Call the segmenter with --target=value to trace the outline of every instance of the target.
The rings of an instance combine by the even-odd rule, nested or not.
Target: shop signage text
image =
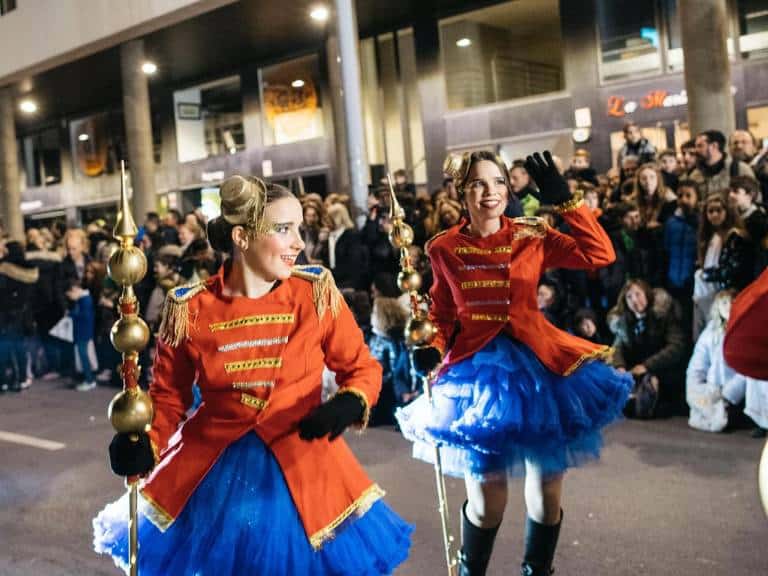
[[[686,90],[682,90],[678,93],[670,93],[665,90],[652,90],[642,97],[639,101],[635,100],[629,100],[622,96],[610,96],[607,101],[608,105],[608,115],[614,117],[624,117],[632,114],[639,108],[645,110],[676,107],[687,105],[688,100]]]

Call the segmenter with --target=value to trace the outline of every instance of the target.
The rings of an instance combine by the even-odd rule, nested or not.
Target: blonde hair
[[[327,209],[327,214],[334,226],[334,228],[342,227],[346,229],[351,229],[356,228],[345,205],[340,203],[331,204]]]

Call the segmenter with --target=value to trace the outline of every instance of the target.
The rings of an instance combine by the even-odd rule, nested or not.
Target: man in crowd
[[[538,198],[538,193],[532,181],[521,160],[515,160],[509,172],[509,178],[512,190],[519,203],[516,209],[521,209],[524,216],[534,216],[540,205]],[[521,214],[511,214],[512,206],[516,202],[510,202],[508,209],[505,213],[508,216],[516,216]]]
[[[658,159],[664,183],[666,187],[673,191],[677,191],[679,177],[678,174],[678,166],[677,157],[674,150],[670,149],[666,149],[661,152]]]
[[[766,243],[768,232],[768,218],[762,207],[758,205],[756,200],[760,191],[758,182],[749,177],[738,176],[730,180],[728,199],[730,203],[738,212],[754,246],[756,264],[755,277],[759,275],[766,266]]]
[[[755,178],[753,171],[746,163],[733,158],[726,153],[726,139],[723,133],[717,130],[708,130],[698,134],[695,140],[696,152],[699,160],[698,167],[691,173],[690,178],[698,183],[703,201],[713,193],[726,194],[729,187],[730,179],[737,176],[747,176]]]
[[[681,178],[690,178],[691,173],[697,168],[698,162],[698,158],[696,151],[695,141],[692,139],[685,142],[681,145],[682,167],[682,171]]]
[[[598,186],[597,172],[591,166],[591,154],[585,149],[580,148],[576,150],[572,156],[569,169],[564,173],[565,180],[572,179],[582,182],[587,182],[594,186]]]
[[[648,162],[653,162],[656,158],[656,148],[649,142],[647,138],[643,137],[639,126],[633,122],[630,122],[625,125],[623,130],[625,142],[618,154],[617,165],[622,166],[624,158],[628,156],[634,156],[638,157],[640,166]]]

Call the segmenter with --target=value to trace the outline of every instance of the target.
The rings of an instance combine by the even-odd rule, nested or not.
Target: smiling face
[[[472,223],[478,223],[500,218],[507,206],[508,190],[505,178],[497,165],[489,160],[481,160],[474,163],[470,169],[464,189],[464,198]]]
[[[628,289],[625,294],[626,303],[629,308],[635,315],[640,316],[644,315],[647,309],[648,305],[647,297],[643,289],[638,284],[633,284]]]
[[[299,228],[302,222],[302,207],[298,200],[292,197],[285,197],[270,202],[265,209],[265,218],[272,223],[272,231],[265,235],[256,238],[248,244],[248,249],[242,252],[246,263],[253,271],[267,281],[282,280],[289,278],[298,255],[306,246],[301,238]]]

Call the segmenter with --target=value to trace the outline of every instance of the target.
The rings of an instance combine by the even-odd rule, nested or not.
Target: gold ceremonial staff
[[[108,416],[116,432],[129,434],[135,443],[139,440],[138,433],[149,431],[153,416],[152,400],[138,385],[139,367],[138,362],[139,354],[147,345],[149,338],[149,328],[139,316],[138,302],[132,286],[142,280],[147,270],[147,261],[144,252],[133,244],[138,231],[131,213],[127,195],[125,165],[121,161],[121,189],[119,211],[113,234],[120,244],[109,260],[108,273],[111,279],[123,289],[118,303],[120,316],[111,329],[110,339],[115,349],[122,354],[121,375],[124,389],[114,397],[108,406]],[[138,576],[138,527],[137,522],[138,476],[130,476],[125,479],[129,494],[129,576]]]
[[[411,314],[405,329],[406,344],[410,349],[430,346],[436,334],[436,328],[428,317],[429,297],[419,293],[422,283],[422,276],[413,267],[408,248],[413,244],[414,234],[412,228],[404,222],[405,214],[396,197],[390,174],[388,172],[387,177],[391,200],[389,216],[392,224],[389,240],[394,247],[400,251],[400,271],[397,278],[398,287],[401,291],[409,293]],[[434,444],[434,465],[438,502],[438,510],[441,518],[443,542],[448,576],[455,576],[458,558],[451,552],[454,539],[450,532],[449,512],[439,444]],[[422,379],[423,388],[431,407],[433,402],[431,375]]]

